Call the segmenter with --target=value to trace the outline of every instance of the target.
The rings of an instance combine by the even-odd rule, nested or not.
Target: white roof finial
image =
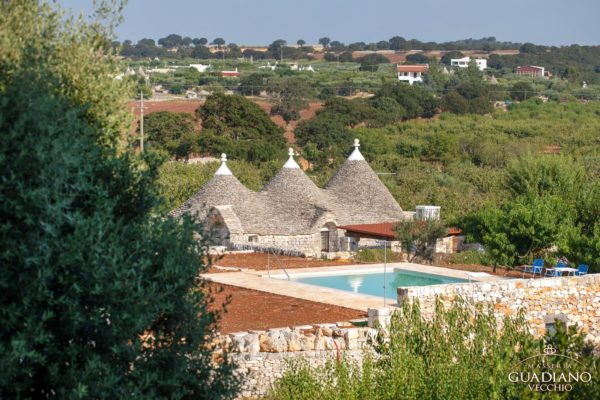
[[[221,157],[221,165],[215,173],[215,175],[233,175],[229,168],[228,168],[226,164],[227,160],[226,154],[222,152]]]
[[[354,139],[353,145],[354,149],[348,159],[350,161],[356,161],[365,160],[359,150],[360,144],[359,139]]]
[[[287,161],[284,165],[283,168],[297,169],[301,168],[299,166],[294,159],[294,152],[293,148],[290,147],[288,150],[289,159]]]

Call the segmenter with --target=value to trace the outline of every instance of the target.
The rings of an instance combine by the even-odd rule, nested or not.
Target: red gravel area
[[[310,301],[227,285],[208,283],[214,298],[213,309],[218,310],[220,305],[226,302],[229,295],[231,301],[226,307],[219,325],[221,333],[227,333],[251,330],[265,330],[271,328],[320,323],[332,323],[366,317],[366,313],[356,310]]]
[[[217,266],[246,268],[257,270],[268,270],[269,256],[264,253],[240,253],[238,254],[227,254],[213,261],[213,264]],[[270,257],[270,269],[280,269],[282,265],[285,269],[304,268],[345,265],[352,264],[352,260],[340,260],[326,261],[318,259],[308,259],[300,257],[282,256],[277,256],[277,260],[272,254]],[[213,268],[209,272],[218,272],[223,271]]]

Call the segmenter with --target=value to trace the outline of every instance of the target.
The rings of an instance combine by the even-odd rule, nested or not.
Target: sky
[[[313,45],[323,36],[346,43],[361,41],[369,43],[387,39],[397,35],[405,38],[439,42],[495,36],[498,41],[527,42],[546,45],[600,45],[600,0],[411,0],[220,0],[129,0],[124,12],[124,21],[116,30],[119,40],[129,39],[135,41],[146,37],[156,39],[174,33],[195,38],[205,37],[210,41],[217,37],[242,45],[264,45],[281,38],[293,44],[300,38]],[[72,9],[75,14],[91,14],[93,0],[54,0],[61,6]]]

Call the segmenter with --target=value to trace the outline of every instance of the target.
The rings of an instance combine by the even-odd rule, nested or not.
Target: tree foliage
[[[523,101],[528,99],[532,97],[535,90],[532,85],[528,82],[520,81],[512,85],[510,89],[510,97],[514,100],[519,101]]]
[[[232,159],[242,159],[255,162],[271,160],[279,156],[283,157],[285,150],[285,140],[283,136],[283,130],[272,121],[266,112],[253,102],[241,96],[214,94],[206,100],[205,104],[196,110],[196,114],[202,122],[203,131],[200,140],[201,149],[212,154],[228,153]]]
[[[231,375],[233,367],[226,358],[219,364],[213,363],[210,344],[215,334],[217,315],[209,309],[208,288],[197,279],[207,248],[207,240],[195,240],[201,229],[187,218],[178,221],[155,213],[161,201],[155,189],[158,160],[152,157],[142,159],[116,144],[125,127],[119,115],[126,90],[115,83],[101,25],[66,22],[44,2],[25,1],[0,4],[3,51],[0,91],[0,130],[5,140],[0,141],[0,255],[3,272],[0,278],[0,316],[3,322],[0,328],[0,398],[222,398],[234,395],[238,380]]]
[[[586,181],[590,178],[580,164],[568,158],[547,156],[539,158],[525,157],[510,164],[505,175],[505,184],[511,197],[497,208],[491,205],[483,208],[469,224],[468,232],[485,245],[492,264],[510,267],[520,263],[530,263],[534,257],[564,256],[572,263],[586,262],[596,269],[599,264],[598,251],[597,208],[591,204],[598,200],[598,184],[586,185]],[[584,243],[587,249],[582,251]]]
[[[271,110],[272,114],[281,116],[286,123],[300,119],[300,111],[309,107],[306,98],[310,92],[310,88],[308,84],[304,79],[297,77],[291,77],[282,79],[269,86],[269,92],[275,96],[275,103]]]
[[[360,59],[360,64],[359,71],[367,71],[374,72],[378,70],[380,64],[385,63],[390,63],[389,59],[381,54],[374,53],[372,54],[368,54],[364,56]]]
[[[194,117],[187,113],[177,113],[165,111],[151,113],[146,116],[144,122],[144,129],[150,148],[162,150],[166,151],[169,155],[173,156],[177,159],[187,159],[192,152],[197,152],[198,148],[199,132],[195,125]]]
[[[387,97],[392,98],[406,111],[405,119],[409,119],[421,117],[428,118],[432,117],[435,113],[438,105],[438,102],[430,92],[428,92],[418,85],[408,85],[398,82],[393,84],[387,83],[377,92],[375,97]]]
[[[439,221],[435,220],[404,220],[395,225],[393,229],[396,235],[396,238],[400,243],[404,252],[408,255],[408,262],[423,261],[431,261],[435,250],[436,241],[446,235],[447,231],[446,227]]]

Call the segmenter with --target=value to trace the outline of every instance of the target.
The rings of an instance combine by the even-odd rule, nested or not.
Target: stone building
[[[354,150],[343,165],[323,188],[317,187],[298,165],[294,158],[293,149],[289,149],[289,158],[280,171],[258,193],[248,189],[240,183],[227,166],[225,153],[221,159],[221,165],[213,177],[195,194],[181,206],[171,213],[175,216],[189,214],[205,224],[207,229],[211,231],[216,244],[236,248],[274,249],[314,256],[349,250],[348,243],[351,238],[345,236],[345,230],[337,227],[349,225],[400,221],[406,215],[401,208],[359,151],[359,140],[354,140]]]

